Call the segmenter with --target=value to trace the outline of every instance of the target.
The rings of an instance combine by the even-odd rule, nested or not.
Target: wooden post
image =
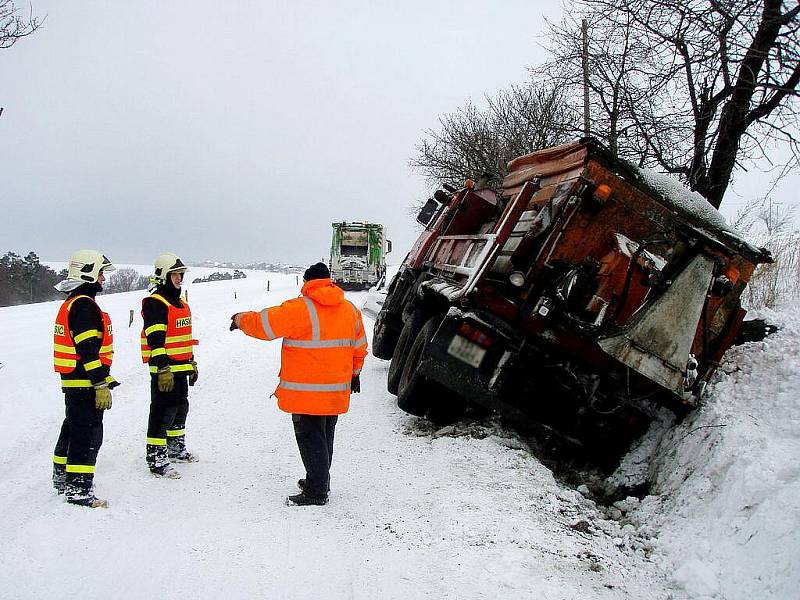
[[[267,292],[271,291],[270,290],[270,280],[267,280]]]
[[[582,24],[583,50],[582,55],[583,71],[584,89],[584,136],[588,137],[591,131],[590,126],[589,89],[588,43],[588,21],[583,18]]]
[[[299,279],[297,275],[296,274],[295,280],[296,278],[296,285],[300,284],[299,283]]]
[[[134,319],[134,311],[132,308],[129,312],[129,328],[131,327]]]

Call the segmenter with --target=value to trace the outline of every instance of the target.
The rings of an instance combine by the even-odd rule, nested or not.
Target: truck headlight
[[[517,287],[522,287],[525,283],[525,276],[522,272],[518,271],[513,271],[509,276],[509,280],[511,284]]]

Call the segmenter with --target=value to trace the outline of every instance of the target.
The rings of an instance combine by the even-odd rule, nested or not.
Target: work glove
[[[235,318],[238,313],[231,315],[231,321],[229,329],[231,331],[238,329],[238,327],[236,323]]]
[[[157,380],[158,390],[161,392],[171,392],[174,388],[174,375],[168,366],[158,369],[157,374]]]
[[[95,395],[95,407],[99,410],[109,410],[112,406],[112,401],[111,392],[107,384],[105,383],[94,385]]]
[[[360,393],[360,376],[358,375],[354,375],[351,379],[351,393]]]
[[[188,376],[188,385],[193,387],[197,380],[199,375],[197,365],[193,359],[190,363],[192,365],[193,369],[192,373]]]

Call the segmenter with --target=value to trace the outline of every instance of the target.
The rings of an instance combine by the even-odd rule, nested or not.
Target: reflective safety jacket
[[[88,388],[104,381],[110,383],[114,381],[109,374],[113,358],[113,331],[109,315],[103,312],[91,296],[80,294],[67,298],[62,304],[56,317],[54,329],[54,370],[61,374],[62,389],[77,388]]]
[[[347,412],[349,406],[351,377],[360,373],[367,351],[367,342],[360,311],[344,297],[344,292],[328,279],[316,279],[305,283],[298,298],[291,299],[278,306],[255,312],[243,313],[239,328],[247,335],[266,340],[282,338],[280,381],[275,393],[280,410],[291,413],[315,415],[337,415]]]
[[[143,306],[142,315],[144,320],[144,303],[153,300],[162,302],[167,307],[166,322],[149,325],[145,323],[140,340],[142,361],[147,363],[159,356],[164,356],[168,359],[166,363],[173,372],[192,371],[193,367],[190,363],[193,359],[193,346],[199,343],[192,335],[192,320],[191,313],[188,303],[182,300],[182,307],[176,307],[160,294],[153,294],[143,300]],[[158,370],[157,364],[150,364],[149,369],[152,374]],[[149,345],[148,340],[153,344],[153,348]],[[153,360],[153,363],[162,361]],[[163,332],[163,337],[158,333]]]

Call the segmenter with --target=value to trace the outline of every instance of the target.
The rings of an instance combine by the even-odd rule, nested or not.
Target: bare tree
[[[797,165],[800,153],[797,125],[800,75],[800,5],[794,0],[574,0],[562,22],[550,25],[549,46],[554,59],[533,71],[538,79],[565,87],[572,111],[580,111],[582,79],[580,21],[585,17],[590,23],[589,61],[593,133],[606,141],[613,151],[644,166],[654,166],[680,177],[718,208],[737,168],[760,159],[773,160],[768,150],[773,150],[776,143],[791,150],[785,164]]]
[[[515,86],[486,99],[488,108],[481,110],[470,102],[456,111],[439,117],[441,129],[425,131],[426,137],[416,146],[417,154],[411,161],[411,166],[419,171],[430,181],[460,186],[466,178],[478,179],[485,174],[490,175],[490,182],[497,185],[506,173],[507,162],[520,155],[564,142],[570,137],[564,123],[568,122],[568,111],[559,89],[532,84]]]
[[[122,268],[112,274],[108,281],[104,285],[103,293],[115,293],[133,291],[145,289],[149,286],[149,278],[139,274],[136,270],[129,268]]]
[[[34,16],[32,8],[30,8],[27,17],[21,14],[22,11],[15,6],[14,0],[0,0],[0,49],[5,49],[10,47],[15,44],[18,40],[33,33],[42,26],[44,20]]]

